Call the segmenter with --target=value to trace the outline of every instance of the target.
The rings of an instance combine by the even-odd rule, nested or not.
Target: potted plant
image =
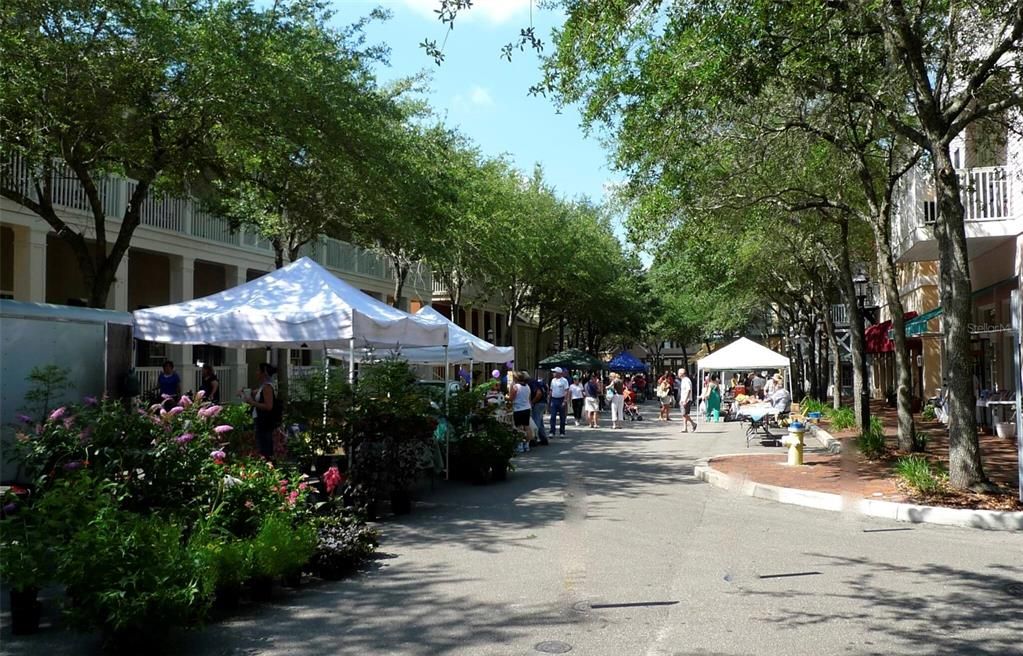
[[[311,572],[326,580],[336,580],[346,575],[352,571],[378,547],[378,537],[376,531],[366,526],[356,515],[337,513],[321,518],[317,526],[317,545],[310,561]]]
[[[294,577],[301,574],[302,568],[309,560],[316,546],[316,535],[314,527],[306,522],[294,527],[290,517],[283,513],[276,513],[265,518],[258,532],[252,541],[252,554],[253,576],[250,582],[253,598],[260,601],[268,601],[272,596],[274,579],[278,577],[290,578],[294,583]]]
[[[0,577],[9,587],[12,633],[20,635],[33,633],[38,630],[41,612],[41,605],[38,600],[39,589],[53,576],[50,565],[52,558],[49,552],[48,533],[40,529],[37,517],[18,500],[8,497],[3,504],[3,518],[0,522]]]

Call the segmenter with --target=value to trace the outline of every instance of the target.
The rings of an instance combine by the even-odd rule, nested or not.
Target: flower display
[[[62,406],[52,411],[48,418],[48,421],[54,422],[59,420],[64,417],[67,411],[67,407]]]
[[[199,416],[207,419],[215,417],[222,410],[222,406],[218,405],[212,405],[205,407],[201,408],[198,412]]]
[[[211,452],[210,456],[216,464],[222,464],[226,458],[226,452],[220,449]]]
[[[333,491],[342,483],[342,477],[337,467],[332,465],[325,473],[323,478],[326,488],[328,494],[333,494]]]
[[[180,445],[184,445],[190,442],[194,439],[194,434],[190,433],[185,433],[175,438],[175,442]]]
[[[219,425],[214,428],[213,431],[219,435],[222,435],[229,432],[233,430],[232,426],[224,424],[225,425]]]
[[[178,401],[178,406],[183,408],[187,408],[191,406],[193,402],[187,395],[182,395]]]

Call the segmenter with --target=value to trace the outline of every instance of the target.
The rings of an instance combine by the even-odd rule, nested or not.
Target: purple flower
[[[4,505],[3,505],[2,509],[4,514],[9,515],[16,513],[19,507],[16,502],[10,502]]]
[[[173,395],[169,394],[162,394],[161,396],[164,401],[168,400],[173,399]]]
[[[175,438],[176,443],[180,445],[186,444],[194,439],[194,435],[191,433],[185,433]]]
[[[18,413],[17,418],[24,423],[31,423],[33,420],[33,418],[27,415],[23,414],[19,414]]]
[[[83,462],[79,460],[74,460],[76,461],[71,461],[63,465],[63,469],[66,471],[75,471],[83,467]]]
[[[162,404],[160,403],[155,403],[149,407],[149,412],[153,412],[154,413],[162,409]]]
[[[184,408],[180,406],[175,406],[168,411],[167,414],[171,416],[174,416],[184,411]]]
[[[233,427],[229,425],[218,425],[213,429],[215,433],[222,435],[233,430]]]
[[[182,395],[178,402],[178,405],[183,408],[186,408],[192,405],[192,400],[186,395]]]
[[[90,406],[94,406],[98,404],[98,399],[94,396],[85,396],[83,400],[86,405]]]
[[[198,411],[199,416],[206,418],[211,418],[216,416],[222,410],[222,406],[218,405],[211,405],[213,406],[204,407]]]
[[[210,455],[213,460],[219,464],[227,457],[225,451],[219,449],[211,452]]]
[[[70,429],[72,426],[74,422],[74,417],[72,416],[68,416],[63,419],[63,424],[65,428],[66,429]]]
[[[48,417],[48,421],[57,421],[61,419],[66,413],[66,407],[62,406],[54,410]]]

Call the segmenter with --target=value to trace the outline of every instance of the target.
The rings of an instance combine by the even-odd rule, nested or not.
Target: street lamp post
[[[860,333],[864,336],[862,357],[864,363],[862,385],[860,392],[861,398],[861,425],[863,431],[867,431],[870,424],[870,411],[869,404],[870,398],[868,380],[869,376],[866,365],[866,352],[865,333],[866,325],[865,316],[866,302],[869,286],[869,278],[862,270],[853,277],[853,281],[859,314],[859,321]]]

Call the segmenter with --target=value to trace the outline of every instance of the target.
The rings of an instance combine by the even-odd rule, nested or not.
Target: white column
[[[41,222],[35,222],[30,228],[14,227],[14,295],[16,300],[34,302],[46,302],[47,241],[48,227]],[[73,269],[77,271],[77,263],[72,263]]]
[[[193,299],[194,291],[194,258],[186,256],[170,256],[170,303],[176,303]],[[188,389],[189,385],[184,381],[191,381],[191,374],[193,365],[192,358],[192,347],[188,345],[174,345],[169,350],[171,360],[175,362],[183,381],[183,389]]]
[[[111,294],[109,294],[107,303],[108,308],[123,312],[131,311],[128,304],[129,300],[128,288],[129,282],[129,267],[130,249],[122,258],[115,275],[116,275]]]
[[[233,395],[236,390],[247,386],[248,373],[247,368],[247,349],[225,349],[225,363],[231,365],[235,378],[230,382],[231,387],[227,388]],[[247,268],[243,265],[225,266],[225,288],[230,289],[246,283]],[[229,398],[222,395],[222,400]]]

